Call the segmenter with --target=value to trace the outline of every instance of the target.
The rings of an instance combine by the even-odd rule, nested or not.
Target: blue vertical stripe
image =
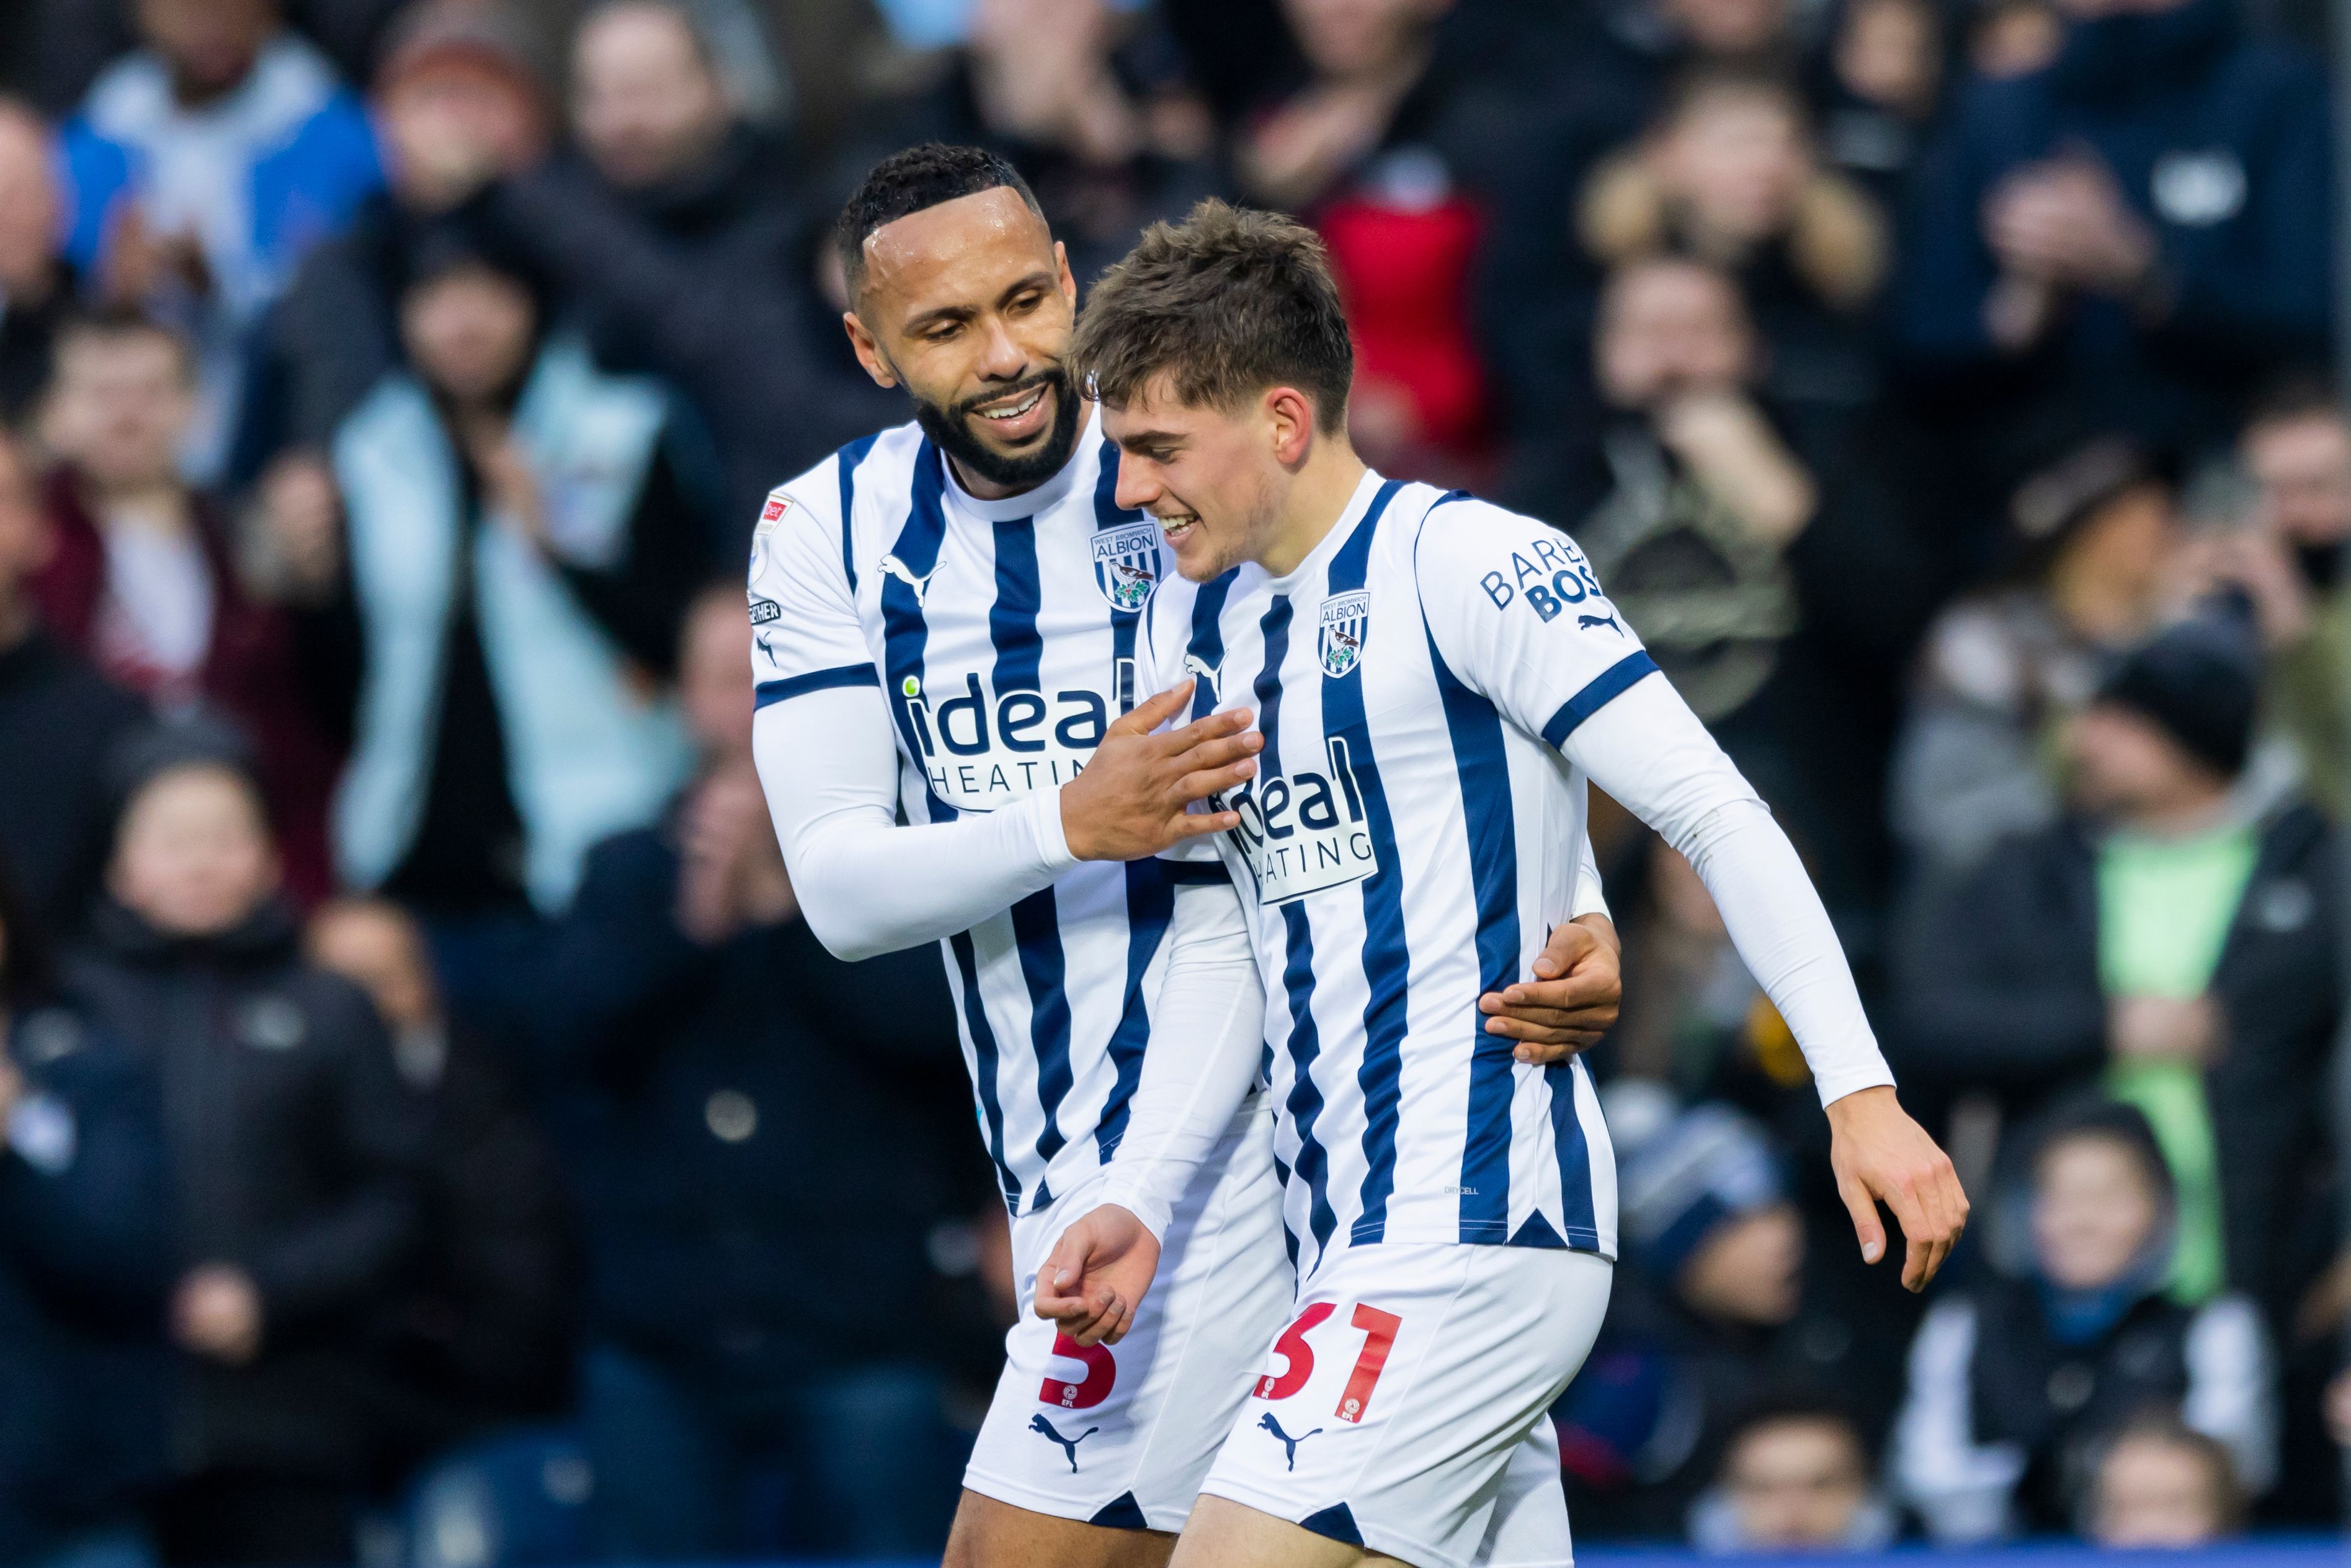
[[[878,432],[844,445],[836,455],[843,566],[852,600],[856,592],[858,582],[853,547],[855,475],[880,437]]]
[[[988,614],[989,634],[996,656],[992,678],[997,697],[1014,691],[1040,691],[1043,643],[1037,625],[1043,602],[1033,517],[993,524],[995,597]]]
[[[1544,1069],[1551,1097],[1550,1113],[1560,1174],[1566,1243],[1580,1249],[1597,1250],[1600,1245],[1591,1174],[1591,1151],[1576,1109],[1576,1078],[1585,1071],[1580,1057]]]
[[[892,574],[883,578],[880,598],[884,633],[884,671],[886,692],[901,732],[904,753],[925,775],[929,821],[936,822],[954,821],[957,812],[928,788],[926,760],[930,753],[906,689],[910,681],[919,694],[926,688],[925,658],[928,631],[924,606],[913,588]],[[936,448],[925,439],[914,459],[909,514],[889,549],[913,574],[926,580],[935,570],[945,539],[944,462]]]
[[[975,1087],[979,1102],[984,1134],[1009,1210],[1018,1215],[1022,1186],[1005,1159],[1004,1121],[998,1083],[1002,1052],[985,1015],[973,943],[967,932],[949,940],[964,986],[965,1016],[975,1055]],[[920,762],[926,755],[904,684],[911,679],[923,689],[928,631],[924,607],[912,588],[893,576],[886,576],[881,590],[886,683],[906,756]],[[926,579],[935,570],[945,537],[943,458],[926,439],[916,455],[908,517],[890,549],[913,574]],[[929,821],[953,821],[958,813],[925,787]]]
[[[1287,949],[1283,980],[1291,1025],[1286,1044],[1294,1079],[1285,1107],[1298,1134],[1299,1148],[1293,1173],[1307,1181],[1310,1196],[1310,1225],[1319,1255],[1335,1228],[1336,1218],[1328,1196],[1328,1156],[1315,1132],[1324,1103],[1311,1070],[1321,1052],[1320,1034],[1311,1011],[1314,985],[1314,959],[1311,926],[1301,902],[1282,905]],[[1259,778],[1275,778],[1281,772],[1279,734],[1283,664],[1289,651],[1293,603],[1287,596],[1274,595],[1259,622],[1263,645],[1262,666],[1253,686],[1265,742]]]
[[[1238,572],[1238,568],[1200,587],[1195,596],[1191,627],[1186,647],[1186,654],[1211,672],[1220,672],[1226,652],[1220,618]],[[1196,720],[1215,712],[1220,701],[1216,680],[1196,675],[1196,684],[1189,716]]]
[[[1048,886],[1016,902],[1009,910],[1023,979],[1030,999],[1030,1038],[1038,1066],[1038,1084],[1043,1124],[1035,1147],[1040,1164],[1048,1166],[1069,1141],[1058,1124],[1061,1110],[1073,1084],[1071,1009],[1065,988],[1066,962],[1054,890]],[[1040,690],[1043,645],[1038,624],[1042,604],[1042,587],[1032,517],[993,524],[994,599],[988,615],[989,634],[996,656],[992,674],[995,695]],[[1032,1199],[1032,1209],[1047,1201],[1042,1189]]]
[[[1463,685],[1449,669],[1431,633],[1426,642],[1455,756],[1467,831],[1468,862],[1474,880],[1480,995],[1503,988],[1516,979],[1521,942],[1517,904],[1519,870],[1509,772],[1500,718],[1492,704]],[[1491,1243],[1508,1240],[1512,1103],[1515,1088],[1513,1043],[1488,1031],[1473,1000],[1464,1024],[1471,1035],[1465,1142],[1460,1175],[1459,1238],[1463,1243]]]
[[[1115,1072],[1115,1081],[1096,1131],[1097,1150],[1104,1164],[1110,1161],[1123,1135],[1151,1027],[1144,998],[1144,978],[1150,963],[1162,944],[1172,919],[1175,887],[1164,862],[1155,859],[1129,862],[1124,866],[1127,916],[1127,957],[1125,991],[1121,1019],[1108,1040],[1108,1053]]]
[[[982,1134],[996,1170],[1008,1213],[1019,1215],[1021,1186],[1005,1158],[1004,1120],[998,1081],[999,1053],[984,1009],[974,946],[968,931],[953,936],[948,942],[959,976],[966,1022],[977,1056],[974,1083],[979,1104]]]
[[[1373,1244],[1384,1239],[1387,1204],[1394,1188],[1401,1100],[1402,1047],[1408,1019],[1409,965],[1395,833],[1367,722],[1360,663],[1344,676],[1322,675],[1322,710],[1325,745],[1344,744],[1351,773],[1360,792],[1378,869],[1361,884],[1365,936],[1363,962],[1369,988],[1364,1017],[1366,1048],[1358,1073],[1366,1122],[1361,1141],[1366,1162],[1359,1215],[1350,1231],[1353,1244]],[[1367,580],[1369,557],[1381,522],[1402,482],[1384,483],[1355,530],[1332,558],[1326,578],[1325,597],[1362,590]]]
[[[1320,1033],[1312,1015],[1314,951],[1311,923],[1300,900],[1281,905],[1287,946],[1283,983],[1292,1022],[1287,1045],[1295,1078],[1286,1104],[1300,1142],[1294,1173],[1307,1180],[1310,1195],[1310,1228],[1315,1239],[1318,1260],[1334,1230],[1336,1218],[1328,1196],[1328,1155],[1316,1135],[1316,1125],[1325,1102],[1311,1071],[1321,1051]]]
[[[1273,595],[1258,626],[1263,647],[1263,665],[1252,686],[1258,707],[1258,727],[1265,739],[1257,778],[1262,781],[1281,776],[1280,727],[1282,685],[1281,666],[1287,656],[1293,606],[1287,595]]]

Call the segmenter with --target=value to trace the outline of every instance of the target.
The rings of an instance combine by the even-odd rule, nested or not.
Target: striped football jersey
[[[938,448],[913,423],[855,443],[770,495],[754,538],[750,570],[755,670],[761,706],[828,687],[877,684],[888,698],[897,736],[901,805],[910,822],[933,824],[1003,808],[1074,778],[1113,720],[1135,704],[1139,622],[1162,584],[1164,543],[1155,523],[1115,506],[1116,458],[1091,422],[1067,465],[1045,485],[1008,501],[984,502],[964,492]],[[1079,863],[1049,886],[943,944],[983,1136],[1010,1213],[1032,1214],[1108,1163],[1123,1133],[1163,972],[1176,880],[1200,877],[1203,867],[1152,862]]]
[[[1546,1069],[1515,1062],[1510,1040],[1486,1032],[1478,998],[1521,977],[1570,907],[1585,825],[1587,782],[1559,748],[1577,724],[1656,667],[1595,582],[1583,554],[1560,531],[1468,497],[1368,476],[1338,522],[1297,570],[1278,580],[1249,564],[1189,593],[1165,591],[1145,617],[1153,689],[1196,677],[1195,710],[1251,706],[1266,740],[1257,778],[1224,802],[1242,821],[1216,843],[1243,897],[1267,988],[1267,1027],[1291,1246],[1303,1273],[1335,1248],[1394,1240],[1558,1248],[1615,1254],[1614,1158],[1589,1074],[1581,1060]]]

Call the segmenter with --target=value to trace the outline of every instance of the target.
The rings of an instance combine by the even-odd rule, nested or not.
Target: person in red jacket
[[[137,314],[109,314],[75,320],[60,335],[44,416],[47,443],[60,459],[43,495],[56,545],[47,566],[26,585],[39,613],[57,640],[87,657],[110,679],[146,698],[166,719],[206,709],[243,729],[259,758],[272,813],[282,827],[288,888],[306,904],[331,890],[324,819],[336,761],[305,706],[282,617],[246,594],[236,573],[226,521],[205,497],[180,478],[177,457],[196,408],[192,350],[172,329]]]

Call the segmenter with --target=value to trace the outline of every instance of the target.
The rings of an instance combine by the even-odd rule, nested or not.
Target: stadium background
[[[936,1550],[1009,1308],[1003,1239],[933,956],[838,965],[799,926],[750,768],[740,555],[758,496],[842,442],[905,415],[849,355],[827,225],[874,157],[926,138],[987,142],[1025,171],[1084,284],[1155,220],[1213,193],[1300,213],[1327,239],[1359,333],[1354,436],[1384,471],[1469,486],[1565,526],[1807,854],[1912,1102],[1961,1161],[1978,1223],[1925,1303],[1855,1260],[1801,1060],[1685,865],[1619,813],[1595,831],[1625,946],[1625,1016],[1595,1056],[1625,1169],[1627,1250],[1604,1342],[1558,1413],[1580,1541],[1738,1552],[2061,1538],[2180,1546],[2335,1531],[2351,1420],[2335,1090],[2343,961],[2335,820],[2351,799],[2351,433],[2335,392],[2338,195],[2325,14],[2296,0],[5,0],[0,37],[0,1558],[46,1563],[918,1558]],[[2237,1545],[2213,1561],[2297,1563],[2317,1549]]]

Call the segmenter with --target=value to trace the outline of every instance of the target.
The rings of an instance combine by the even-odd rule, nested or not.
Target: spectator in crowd
[[[902,411],[858,369],[839,320],[846,298],[820,287],[832,206],[807,180],[793,177],[808,158],[774,133],[743,124],[693,8],[675,0],[610,0],[590,8],[572,48],[571,114],[580,153],[501,184],[486,213],[496,236],[553,281],[564,306],[580,319],[601,364],[669,377],[704,419],[726,467],[726,556],[736,555],[761,500],[781,473],[902,416]]]
[[[1685,1512],[1708,1479],[1705,1468],[1742,1409],[1771,1384],[1788,1324],[1797,1316],[1804,1257],[1804,1229],[1778,1168],[1776,1153],[1756,1124],[1723,1103],[1704,1103],[1678,1113],[1646,1088],[1625,1083],[1611,1102],[1612,1122],[1623,1129],[1619,1218],[1626,1262],[1591,1364],[1598,1373],[1573,1385],[1557,1412],[1571,1485],[1571,1507],[1597,1532],[1674,1537],[1683,1531]]]
[[[1748,1411],[1728,1435],[1715,1483],[1692,1510],[1689,1536],[1699,1551],[1717,1554],[1873,1552],[1888,1546],[1898,1531],[1899,1515],[1876,1486],[1870,1448],[1853,1418],[1832,1399],[1802,1392],[1767,1395]]]
[[[2270,658],[2264,693],[2264,729],[2290,742],[2308,793],[2338,821],[2351,810],[2351,592],[2346,592],[2346,551],[2351,549],[2351,423],[2332,391],[2319,382],[2283,385],[2256,406],[2238,441],[2238,455],[2255,489],[2246,525],[2199,541],[2191,558],[2215,583],[2234,583],[2250,596]]]
[[[2307,1091],[2325,1072],[2340,1010],[2333,836],[2314,810],[2294,802],[2254,815],[2232,796],[2252,737],[2259,661],[2250,632],[2231,617],[2210,615],[2174,625],[2133,653],[2068,728],[2069,810],[2055,825],[2005,841],[1970,875],[1929,898],[1906,946],[1901,1028],[1914,1084],[1990,1091],[2011,1113],[2027,1113],[2064,1087],[2093,1080],[2145,1108],[2180,1189],[2168,1283],[2184,1301],[2201,1301],[2224,1288],[2250,1294],[2283,1324],[2315,1266],[2303,1255],[2304,1186],[2321,1149],[2320,1107]]]
[[[340,661],[349,677],[338,711],[356,714],[351,758],[333,806],[337,864],[347,885],[394,895],[452,929],[563,907],[590,844],[657,813],[688,762],[684,737],[657,685],[674,671],[677,618],[711,562],[706,507],[696,504],[693,465],[675,454],[674,401],[657,382],[600,373],[576,339],[548,331],[543,304],[526,278],[450,228],[420,246],[400,307],[406,367],[389,375],[338,432],[333,453],[343,518],[323,507],[266,515],[282,559],[304,564],[304,589],[321,607],[304,619],[319,664]]]
[[[1847,0],[1836,12],[1815,95],[1820,104],[1822,155],[1874,197],[1881,211],[1894,217],[1906,211],[1911,177],[1924,156],[1944,99],[1945,21],[1938,7],[1927,0]]]
[[[1216,187],[1209,159],[1216,129],[1179,77],[1155,31],[1134,38],[1138,24],[1108,0],[976,0],[967,38],[942,82],[908,106],[889,131],[891,148],[932,141],[987,146],[1011,160],[1033,190],[1082,290],[1126,252],[1150,222],[1177,219]]]
[[[2189,1550],[2208,1546],[2241,1531],[2247,1503],[2237,1479],[2235,1461],[2227,1445],[2166,1415],[2132,1420],[2107,1440],[2094,1459],[2079,1533],[2106,1550]]]
[[[2069,1528],[2102,1441],[2120,1425],[2158,1409],[2223,1444],[2253,1490],[2275,1471],[2274,1391],[2268,1341],[2252,1303],[2232,1295],[2190,1309],[2165,1295],[2176,1231],[2171,1183],[2146,1119],[2131,1107],[2095,1103],[2060,1111],[2030,1155],[2022,1191],[2004,1197],[2026,1234],[2017,1271],[1936,1302],[1922,1323],[1909,1360],[1907,1399],[1896,1433],[1893,1469],[1904,1494],[1940,1543],[1983,1542],[2020,1531]]]
[[[749,627],[739,586],[728,582],[698,600],[686,625],[681,668],[704,768],[664,823],[609,839],[591,854],[577,902],[532,955],[507,967],[497,1014],[528,1057],[568,1161],[590,1256],[590,1335],[580,1411],[597,1479],[594,1502],[609,1552],[630,1561],[820,1552],[910,1555],[939,1549],[953,1502],[952,1461],[938,1416],[939,1375],[915,1349],[934,1276],[924,1248],[931,1225],[956,1209],[937,1150],[949,1145],[944,1123],[925,1113],[957,1101],[952,1015],[935,957],[920,951],[849,967],[829,957],[799,920],[750,758]],[[853,1255],[860,1288],[843,1293],[831,1275]]]
[[[110,834],[105,784],[108,758],[122,737],[146,721],[138,700],[109,683],[42,626],[30,584],[54,554],[54,532],[41,508],[22,442],[0,429],[0,857],[13,865],[26,903],[45,929],[63,933],[78,927],[96,892]]]
[[[1950,141],[1925,181],[1896,310],[1898,335],[1920,363],[1964,379],[1959,387],[1997,423],[2031,418],[2038,399],[2079,401],[2105,421],[2159,442],[2228,440],[2246,398],[2282,369],[2323,353],[2330,316],[2332,227],[2311,215],[2330,210],[2329,113],[2320,66],[2288,45],[2253,36],[2232,0],[2156,0],[2131,5],[2059,0],[2067,23],[2061,53],[2049,70],[1974,83],[1960,97]]]
[[[74,298],[74,275],[57,247],[62,204],[55,176],[55,143],[47,124],[30,109],[12,99],[0,97],[0,427],[20,427],[29,422],[35,401],[48,378],[52,341]]]
[[[385,1445],[398,1469],[527,1423],[551,1421],[568,1410],[576,1349],[578,1266],[571,1216],[553,1151],[524,1102],[520,1084],[488,1040],[448,1015],[422,929],[400,906],[377,899],[344,898],[320,908],[307,924],[304,945],[310,962],[367,991],[390,1032],[394,1062],[408,1088],[429,1103],[434,1131],[423,1203],[422,1270],[413,1290],[387,1307],[379,1332],[397,1378],[396,1398],[386,1414]]]
[[[1786,0],[1608,0],[1586,8],[1517,7],[1519,15],[1555,10],[1573,19],[1546,29],[1561,47],[1521,46],[1519,52],[1540,63],[1533,89],[1514,96],[1511,124],[1489,133],[1482,156],[1490,165],[1494,231],[1480,290],[1481,337],[1500,392],[1496,411],[1510,423],[1514,442],[1549,442],[1567,422],[1592,419],[1591,389],[1582,368],[1590,362],[1594,296],[1580,220],[1587,186],[1601,162],[1625,151],[1652,127],[1674,81],[1722,67],[1738,71],[1790,71],[1797,65],[1793,9]]]
[[[334,760],[303,702],[293,669],[288,629],[276,611],[249,598],[237,573],[230,526],[207,494],[183,481],[174,455],[195,409],[195,369],[186,340],[151,317],[111,311],[68,324],[60,337],[43,430],[59,462],[45,493],[55,548],[30,588],[55,636],[169,717],[208,709],[243,728],[256,751],[284,845],[288,887],[305,902],[323,895],[331,882],[325,850],[325,810]]]
[[[169,1280],[168,1192],[154,1082],[120,1044],[90,1030],[78,1014],[57,1005],[46,945],[0,856],[0,1124],[7,1130],[0,1147],[0,1552],[8,1562],[138,1568],[152,1560],[140,1530],[138,1507],[163,1475],[171,1365],[158,1328]]]
[[[1584,246],[1604,270],[1639,256],[1678,251],[1721,266],[1736,277],[1767,353],[1758,367],[1782,402],[1859,405],[1876,391],[1858,318],[1875,295],[1888,261],[1883,221],[1866,196],[1844,176],[1822,166],[1812,142],[1802,102],[1789,78],[1748,68],[1712,67],[1682,78],[1644,141],[1595,170],[1583,195],[1579,224]]]
[[[70,992],[97,1027],[135,1051],[159,1082],[175,1198],[172,1213],[177,1274],[167,1322],[186,1363],[172,1447],[177,1477],[155,1511],[157,1535],[166,1563],[229,1564],[340,1563],[352,1558],[357,1510],[374,1441],[368,1410],[379,1403],[367,1323],[397,1281],[416,1238],[425,1128],[420,1104],[400,1082],[381,1022],[359,989],[301,961],[258,787],[232,753],[187,732],[164,732],[125,761],[124,806],[93,946],[68,972]]]
[[[1977,11],[1968,31],[1968,59],[1976,75],[1990,81],[2010,81],[2036,73],[2053,62],[2064,44],[2064,21],[2048,0],[1992,0]]]
[[[1909,716],[1896,752],[1891,816],[1895,834],[1929,872],[1949,872],[1971,865],[2002,837],[2046,826],[2057,814],[2057,785],[2043,762],[2052,731],[2093,695],[2108,663],[2155,626],[2181,536],[2169,480],[2144,451],[2116,437],[2083,444],[2018,487],[2010,508],[2015,561],[2007,581],[1988,585],[1945,610],[1927,635]]]
[[[1301,212],[1323,237],[1348,310],[1358,369],[1349,413],[1353,436],[1368,459],[1390,472],[1448,483],[1484,484],[1495,462],[1494,402],[1477,321],[1478,283],[1488,244],[1496,143],[1513,129],[1521,104],[1469,12],[1444,0],[1376,0],[1372,5],[1288,0],[1281,9],[1307,68],[1238,129],[1232,160],[1242,193],[1258,204]]]
[[[1612,418],[1560,486],[1562,522],[1592,556],[1593,567],[1682,695],[1709,724],[1720,725],[1747,705],[1771,678],[1782,643],[1796,629],[1799,610],[1785,552],[1819,511],[1820,487],[1757,397],[1761,354],[1735,282],[1702,261],[1658,256],[1628,264],[1611,277],[1604,295],[1595,355],[1597,382]],[[1719,599],[1719,613],[1699,617],[1693,608],[1709,598]],[[1706,563],[1695,572],[1672,569],[1688,559]]]
[[[1593,360],[1607,419],[1587,440],[1555,443],[1547,476],[1523,475],[1528,506],[1576,536],[1633,630],[1784,820],[1808,855],[1833,908],[1867,897],[1881,856],[1865,825],[1876,820],[1892,699],[1889,674],[1917,621],[1917,570],[1861,455],[1828,427],[1812,426],[1818,452],[1803,451],[1787,409],[1762,386],[1767,359],[1731,277],[1698,259],[1656,256],[1626,262],[1605,285]]]
[[[207,481],[219,474],[239,404],[246,335],[312,246],[340,228],[381,180],[375,141],[361,107],[315,47],[282,27],[277,0],[137,0],[134,13],[142,46],[101,74],[64,137],[74,214],[67,254],[114,301],[166,312],[198,341],[202,387],[183,454],[192,476]]]
[[[509,12],[464,0],[429,0],[410,11],[392,33],[373,80],[370,108],[383,149],[387,183],[359,210],[349,231],[313,250],[257,331],[256,372],[248,387],[233,468],[238,478],[250,478],[273,459],[323,468],[334,431],[400,360],[397,296],[419,239],[492,178],[521,172],[543,159],[553,131],[551,109],[529,39]]]

